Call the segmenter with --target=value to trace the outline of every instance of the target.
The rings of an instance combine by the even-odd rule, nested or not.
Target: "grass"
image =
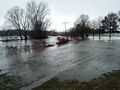
[[[100,75],[102,76],[95,79],[91,80],[87,82],[81,82],[73,80],[71,81],[68,80],[67,82],[65,79],[65,81],[57,79],[57,78],[52,79],[45,83],[40,86],[33,89],[31,90],[120,90],[120,70],[114,70],[114,71],[106,73],[107,74]]]
[[[0,90],[19,90],[22,85],[21,78],[16,76],[4,74],[0,74]]]

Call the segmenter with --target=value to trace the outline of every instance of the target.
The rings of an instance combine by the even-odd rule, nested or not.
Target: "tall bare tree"
[[[12,27],[17,30],[21,39],[22,41],[23,39],[23,35],[24,37],[24,39],[27,40],[27,30],[31,29],[30,28],[30,20],[29,22],[28,17],[25,10],[17,6],[14,7],[9,10],[8,11],[5,18],[6,18],[7,23],[11,25],[11,27]]]
[[[75,23],[75,27],[79,34],[82,39],[89,37],[88,36],[89,23],[89,19],[88,15],[82,15],[76,19]]]
[[[100,16],[97,20],[93,20],[91,23],[92,30],[93,29],[94,29],[92,33],[93,33],[93,40],[94,38],[94,33],[97,32],[98,32],[99,37],[99,41],[101,37],[101,29],[102,23],[101,22],[102,18]],[[95,32],[95,30],[96,30],[96,31]]]
[[[98,17],[97,24],[98,22],[98,27],[99,37],[99,41],[101,38],[101,33],[103,33],[102,28],[102,17]]]
[[[23,39],[23,35],[24,37],[24,39],[27,40],[28,30],[32,30],[31,33],[31,35],[30,36],[34,38],[42,38],[47,36],[46,32],[45,32],[48,28],[48,27],[50,24],[50,19],[48,19],[48,12],[49,14],[48,10],[49,10],[47,5],[43,2],[42,1],[38,4],[37,2],[33,1],[32,1],[28,3],[27,6],[26,10],[23,9],[17,6],[14,7],[9,10],[8,11],[6,15],[6,19],[7,23],[9,23],[13,28],[17,30],[22,41]]]
[[[91,30],[92,28],[91,32],[93,36],[93,40],[94,39],[95,31],[97,31],[98,25],[96,20],[92,20],[94,21],[91,21],[90,25],[91,23]]]
[[[17,6],[14,7],[9,10],[8,11],[5,18],[6,18],[7,23],[9,23],[13,28],[18,30],[19,35],[21,39],[22,40],[23,40],[22,36],[22,32],[21,21],[23,20],[24,10]]]
[[[118,30],[120,30],[120,10],[117,15],[118,15]]]
[[[2,25],[3,34],[2,32],[3,36],[3,39],[7,41],[11,38],[8,36],[12,36],[11,33],[10,28],[11,30],[11,26],[8,25],[10,24],[4,23],[3,27]],[[8,32],[8,30],[9,30],[9,31]]]
[[[23,35],[26,41],[28,39],[27,35],[28,37],[28,31],[30,30],[30,26],[31,24],[29,19],[28,18],[26,11],[25,11],[20,22],[22,30],[23,30]]]
[[[30,19],[31,25],[31,30],[34,30],[33,34],[32,32],[33,38],[35,35],[37,39],[38,38],[39,38],[40,35],[41,38],[42,35],[40,33],[42,32],[42,33],[44,36],[43,32],[42,31],[45,31],[47,30],[50,24],[50,22],[48,18],[48,12],[49,14],[48,9],[49,11],[47,4],[43,2],[37,3],[34,1],[32,1],[28,3],[27,6],[27,14],[29,21]],[[35,34],[37,33],[38,34],[39,33],[39,36],[38,35]]]

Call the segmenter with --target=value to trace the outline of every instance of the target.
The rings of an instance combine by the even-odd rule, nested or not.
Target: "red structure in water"
[[[64,44],[69,42],[69,38],[61,37],[57,37],[58,42],[55,43],[59,45]]]

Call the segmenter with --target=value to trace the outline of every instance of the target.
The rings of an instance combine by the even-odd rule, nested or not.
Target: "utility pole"
[[[61,23],[65,25],[64,28],[65,28],[65,32],[67,32],[67,28],[66,30],[67,26],[67,24],[68,24],[70,23],[66,21],[66,20],[65,18],[65,22]]]
[[[69,40],[69,35],[67,33],[67,24],[70,23],[66,21],[66,18],[64,23],[63,21],[63,23],[65,26],[65,32],[67,40]]]

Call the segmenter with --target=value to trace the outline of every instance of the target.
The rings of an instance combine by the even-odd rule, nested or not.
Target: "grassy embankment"
[[[0,74],[0,90],[19,90],[22,85],[22,81],[21,83],[22,79],[21,78],[16,76],[5,74]]]
[[[81,82],[73,80],[74,81],[69,80],[71,81],[63,81],[58,79],[54,79],[56,78],[50,80],[42,85],[31,90],[120,90],[120,70],[116,70],[102,75],[100,75],[102,76],[95,79],[91,80],[88,82]],[[0,90],[19,90],[22,84],[21,83],[21,79],[18,77],[5,74],[0,74]]]
[[[31,90],[120,90],[120,70],[116,70],[102,75],[100,75],[102,76],[95,79],[91,80],[89,82],[85,82],[73,81],[75,80],[71,81],[64,81],[56,79],[55,78],[50,80],[42,85]]]

